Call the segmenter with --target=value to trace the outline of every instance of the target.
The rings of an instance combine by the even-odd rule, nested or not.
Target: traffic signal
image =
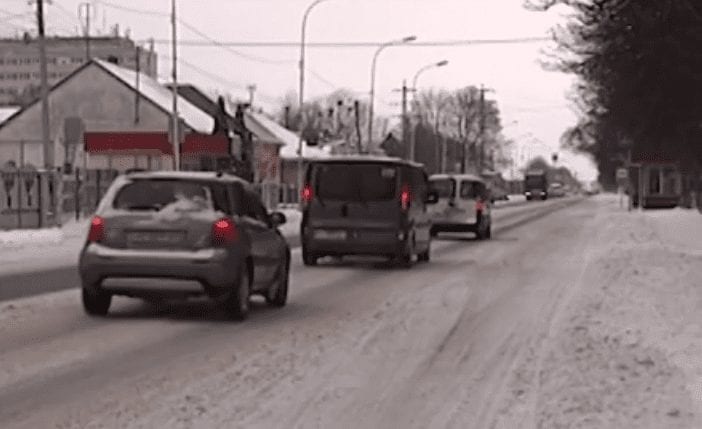
[[[558,161],[558,155],[557,153],[553,153],[552,156],[552,162],[555,163]]]

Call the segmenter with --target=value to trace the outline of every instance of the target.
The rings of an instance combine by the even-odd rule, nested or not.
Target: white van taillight
[[[220,246],[226,245],[231,243],[235,241],[238,236],[236,227],[234,223],[230,219],[226,218],[222,218],[213,223],[212,230],[212,236],[213,244]]]
[[[476,201],[475,207],[477,212],[481,212],[484,211],[485,207],[485,203],[483,200],[479,199]]]
[[[400,199],[402,210],[408,210],[410,206],[411,200],[411,195],[409,187],[406,184],[402,189],[400,197]]]
[[[99,216],[94,216],[91,221],[90,227],[88,235],[88,242],[95,243],[102,241],[104,239],[105,229],[105,222],[103,218]]]
[[[313,199],[313,191],[311,185],[307,184],[307,186],[306,184],[301,192],[301,195],[302,201],[304,205],[308,205]]]

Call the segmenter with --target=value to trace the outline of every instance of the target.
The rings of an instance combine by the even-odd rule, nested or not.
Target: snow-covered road
[[[107,319],[91,319],[83,315],[76,289],[0,303],[0,427],[227,427],[418,427],[495,428],[622,427],[700,427],[694,419],[699,407],[691,393],[696,385],[685,378],[702,370],[691,358],[702,344],[698,323],[688,326],[702,297],[692,286],[670,284],[645,252],[655,249],[656,228],[666,222],[638,214],[619,213],[611,197],[592,198],[551,213],[551,207],[569,205],[567,199],[513,208],[498,222],[493,241],[479,242],[458,236],[436,241],[432,262],[405,271],[370,262],[325,264],[314,269],[300,266],[298,250],[293,251],[291,303],[280,311],[258,304],[245,324],[229,323],[206,301],[175,304],[156,309],[134,300],[118,299]],[[667,287],[686,297],[682,315],[661,302]],[[638,283],[623,281],[631,270],[648,266],[659,283],[650,286],[641,274]],[[684,255],[677,266],[677,281],[685,277],[698,256]],[[688,250],[689,241],[664,249],[675,256]],[[666,348],[657,347],[654,334],[664,335]],[[657,293],[648,299],[639,297],[641,288]],[[631,256],[631,236],[642,246]],[[636,321],[644,312],[652,315],[651,321]],[[686,326],[683,337],[671,334]],[[619,249],[610,263],[607,253]]]

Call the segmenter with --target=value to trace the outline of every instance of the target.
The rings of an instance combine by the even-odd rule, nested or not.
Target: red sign
[[[166,132],[85,132],[84,136],[85,148],[88,153],[113,152],[126,152],[130,154],[141,153],[150,154],[155,152],[166,155],[174,154]],[[229,142],[225,136],[190,133],[186,135],[185,140],[181,147],[181,154],[210,154],[225,155],[229,153]]]

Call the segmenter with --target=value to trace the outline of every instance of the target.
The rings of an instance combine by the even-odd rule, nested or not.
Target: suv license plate
[[[314,237],[318,239],[329,240],[345,240],[347,236],[346,231],[315,230]]]
[[[184,238],[185,234],[182,232],[172,232],[131,232],[127,234],[127,242],[130,247],[159,247],[173,245],[180,243]]]

